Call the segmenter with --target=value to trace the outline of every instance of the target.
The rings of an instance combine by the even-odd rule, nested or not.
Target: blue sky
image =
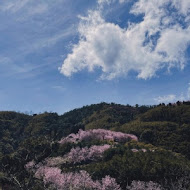
[[[190,94],[190,0],[94,0],[57,0],[53,1],[47,0],[7,0],[0,3],[0,110],[32,111],[36,113],[47,111],[57,112],[61,114],[72,109],[89,104],[103,102],[112,102],[124,104],[152,104],[174,102],[178,100],[189,100]]]

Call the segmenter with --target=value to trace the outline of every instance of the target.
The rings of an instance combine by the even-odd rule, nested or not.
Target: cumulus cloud
[[[173,5],[179,10],[181,14],[186,15],[188,15],[190,12],[190,1],[188,0],[173,0]]]
[[[159,70],[164,68],[169,70],[174,67],[181,69],[185,68],[186,62],[185,52],[190,44],[190,19],[188,20],[190,13],[190,4],[185,0],[156,0],[152,1],[146,0],[139,0],[131,7],[131,14],[137,15],[143,15],[143,21],[136,23],[129,23],[127,28],[122,28],[116,24],[108,22],[103,18],[102,14],[103,10],[89,11],[88,17],[80,17],[81,21],[79,27],[79,31],[80,39],[78,43],[73,45],[72,53],[68,54],[60,69],[61,73],[68,77],[75,73],[85,69],[89,71],[93,71],[98,68],[102,70],[102,74],[99,78],[109,80],[127,75],[131,71],[135,71],[138,78],[147,79],[155,76]],[[99,0],[98,3],[110,3],[115,0]],[[120,0],[120,3],[125,2]],[[170,98],[174,98],[172,95]]]

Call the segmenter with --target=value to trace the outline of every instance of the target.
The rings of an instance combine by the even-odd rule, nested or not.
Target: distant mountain
[[[155,106],[135,106],[103,103],[95,104],[70,111],[62,115],[55,113],[47,113],[30,115],[8,111],[0,112],[0,187],[13,190],[22,189],[40,190],[47,189],[94,189],[98,190],[125,189],[137,189],[139,184],[139,189],[147,189],[151,187],[154,189],[188,189],[190,185],[190,102],[178,102],[175,104],[162,104]],[[82,185],[76,181],[79,179],[84,181]],[[89,183],[85,182],[88,178]]]

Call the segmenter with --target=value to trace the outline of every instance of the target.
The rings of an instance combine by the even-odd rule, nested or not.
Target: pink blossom
[[[127,188],[129,190],[160,190],[162,189],[160,185],[157,183],[151,181],[147,182],[139,181],[133,181],[130,187],[129,185]]]
[[[110,177],[111,176],[106,176],[106,177],[102,179],[102,186],[101,190],[120,190],[121,189],[119,185],[117,184],[115,179]]]
[[[111,147],[110,145],[106,145],[98,146],[94,145],[89,148],[86,147],[82,148],[76,147],[78,148],[72,148],[70,152],[64,156],[65,160],[67,160],[67,162],[74,163],[79,163],[83,161],[89,161],[96,160],[102,157],[103,152],[110,148]]]
[[[71,143],[77,143],[81,141],[98,140],[110,140],[116,142],[126,142],[128,140],[133,140],[138,141],[138,139],[135,135],[123,133],[122,132],[118,132],[102,129],[96,129],[84,131],[80,129],[78,133],[76,134],[71,134],[68,136],[64,138],[59,141],[60,144]]]
[[[61,173],[61,171],[59,168],[53,167],[42,166],[36,171],[35,176],[36,177],[43,180],[45,184],[50,184],[56,187],[57,189],[62,190],[69,189],[78,190],[82,189],[107,190],[120,190],[120,186],[116,183],[115,179],[110,177],[111,176],[105,176],[107,177],[103,178],[101,182],[99,181],[93,181],[91,177],[87,172],[82,170],[82,171],[74,173],[70,172],[71,173]]]
[[[145,153],[146,152],[148,151],[145,149],[132,149],[131,148],[132,152],[137,152],[141,151]]]
[[[133,153],[134,152],[138,152],[140,150],[136,149],[131,149]]]
[[[71,151],[62,157],[51,157],[46,159],[45,162],[46,166],[51,167],[58,166],[63,164],[67,162],[72,163],[79,163],[83,161],[92,161],[97,160],[102,157],[104,151],[105,151],[111,147],[111,145],[109,145],[105,144],[105,145],[98,146],[94,145],[89,148],[88,147],[80,148],[81,147],[72,148]]]
[[[28,162],[25,166],[26,170],[30,170],[34,168],[35,164],[35,162],[33,161]]]
[[[145,149],[140,149],[144,152],[147,152],[147,150]]]

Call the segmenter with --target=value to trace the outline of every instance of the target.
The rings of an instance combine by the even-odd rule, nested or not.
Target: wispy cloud
[[[1,11],[10,13],[15,14],[19,12],[21,12],[25,17],[27,16],[31,16],[37,14],[41,14],[48,10],[48,3],[45,3],[40,0],[39,1],[29,0],[6,0],[8,1],[4,1],[0,6],[0,9]]]
[[[143,0],[138,0],[131,9],[131,14],[138,16],[143,15],[142,21],[135,23],[129,23],[127,28],[123,28],[113,23],[107,22],[102,15],[104,9],[100,9],[89,11],[88,17],[80,17],[81,21],[79,28],[80,41],[76,44],[74,44],[71,52],[64,61],[61,69],[61,73],[68,77],[77,72],[79,72],[84,69],[88,69],[90,72],[98,68],[102,69],[102,74],[100,78],[109,80],[127,75],[131,71],[135,71],[138,78],[147,79],[156,76],[159,70],[164,68],[168,70],[174,67],[181,69],[183,69],[187,63],[185,53],[190,43],[190,20],[186,19],[190,16],[190,4],[185,0],[157,0],[153,1]],[[116,2],[113,0],[99,0],[98,3],[101,4]],[[120,1],[122,4],[124,1]]]
[[[184,94],[184,92],[179,95],[172,94],[161,96],[157,96],[159,97],[154,98],[154,101],[157,103],[173,103],[179,101],[189,101],[190,99],[190,84],[189,82],[187,90]]]
[[[47,35],[39,39],[34,40],[34,41],[29,43],[25,46],[20,48],[20,51],[24,54],[26,55],[30,53],[35,52],[41,49],[48,48],[49,48],[55,45],[59,42],[63,40],[63,39],[67,39],[71,36],[73,36],[75,35],[77,31],[74,25],[71,25],[64,30],[60,32],[55,33],[53,36]]]
[[[189,85],[187,93],[187,97],[189,101],[190,99],[190,82]]]
[[[171,103],[176,101],[177,100],[176,97],[177,99],[176,95],[172,94],[168,95],[162,96],[160,96],[154,99],[156,102],[157,103]]]
[[[66,88],[60,85],[55,85],[57,86],[52,86],[52,89],[60,91],[65,91],[66,89]]]
[[[0,21],[2,25],[1,29],[1,33],[0,40],[3,47],[0,51],[2,63],[3,60],[3,69],[1,66],[1,71],[4,70],[3,75],[10,76],[17,74],[18,75],[22,74],[29,77],[35,75],[35,73],[39,73],[41,69],[41,73],[46,71],[47,69],[51,70],[53,66],[50,66],[50,64],[54,65],[54,69],[56,70],[59,64],[61,59],[59,56],[63,54],[60,47],[60,43],[65,48],[67,42],[69,42],[77,32],[77,26],[75,27],[76,20],[78,20],[77,16],[69,11],[72,1],[71,3],[65,0],[49,1],[45,1],[41,0],[37,1],[33,0],[7,0],[0,3]],[[57,66],[54,64],[57,63]]]
[[[5,1],[1,3],[0,10],[2,11],[6,11],[14,13],[20,10],[27,5],[30,1],[31,0],[15,0],[17,1],[11,0],[12,1],[8,0],[10,1]]]
[[[106,4],[110,4],[117,1],[120,3],[123,3],[131,0],[98,0],[98,4],[101,5]]]
[[[5,56],[0,55],[0,64],[3,65],[1,64],[6,64],[10,62],[11,60],[7,57],[3,57]]]
[[[33,66],[25,65],[20,65],[20,66],[14,63],[14,61],[8,57],[6,57],[0,56],[0,61],[1,73],[0,71],[1,76],[5,76],[9,77],[16,74],[23,74],[27,73],[28,78],[30,75],[29,76],[28,72],[29,74],[34,67]]]

